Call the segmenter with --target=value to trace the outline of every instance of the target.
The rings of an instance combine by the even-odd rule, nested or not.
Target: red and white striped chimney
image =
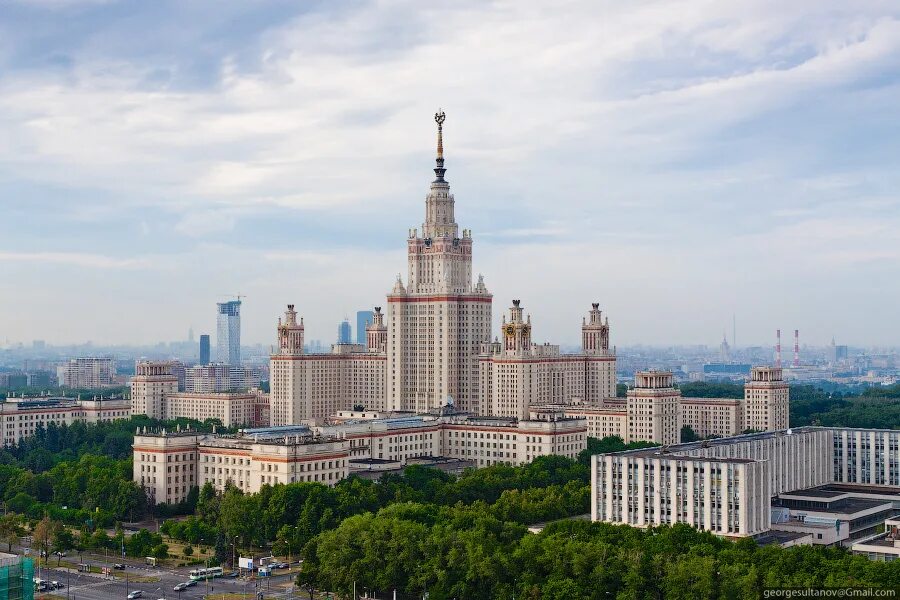
[[[794,350],[793,367],[800,367],[799,350],[799,330],[795,329],[794,336]]]
[[[776,354],[775,359],[776,363],[776,367],[782,367],[781,338],[781,330],[777,328],[776,333]]]

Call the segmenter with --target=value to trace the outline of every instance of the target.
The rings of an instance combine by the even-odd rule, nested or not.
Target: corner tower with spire
[[[437,125],[437,153],[433,179],[425,200],[425,218],[420,231],[410,228],[408,238],[408,272],[406,285],[398,281],[388,299],[389,332],[388,339],[388,385],[387,396],[391,409],[424,411],[444,405],[451,395],[460,409],[478,413],[478,369],[476,359],[480,343],[490,339],[492,297],[479,277],[478,285],[473,284],[471,231],[460,230],[455,218],[455,201],[446,178],[443,138],[444,111],[438,111],[434,118]]]

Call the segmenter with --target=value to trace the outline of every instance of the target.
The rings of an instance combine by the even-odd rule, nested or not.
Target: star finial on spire
[[[437,150],[436,167],[434,170],[436,175],[436,182],[444,182],[444,174],[446,170],[444,167],[443,148],[442,137],[442,126],[446,118],[445,114],[440,108],[439,111],[435,114],[434,119],[438,126]]]

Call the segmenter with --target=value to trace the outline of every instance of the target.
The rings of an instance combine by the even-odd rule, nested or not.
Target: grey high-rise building
[[[210,363],[210,336],[207,334],[201,334],[199,340],[199,365],[206,365]]]
[[[348,344],[352,343],[352,328],[350,323],[348,319],[346,319],[340,323],[338,329],[338,333],[337,344]]]
[[[217,304],[217,361],[229,365],[241,365],[240,344],[240,314],[241,300],[235,300]]]
[[[356,312],[356,343],[358,344],[367,345],[366,326],[373,323],[374,319],[374,312],[370,310]]]

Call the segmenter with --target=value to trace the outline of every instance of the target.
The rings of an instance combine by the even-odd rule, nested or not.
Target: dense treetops
[[[683,525],[642,530],[629,527],[570,520],[551,524],[539,534],[531,534],[520,524],[500,518],[492,507],[481,505],[444,507],[407,503],[348,518],[337,527],[314,538],[304,549],[305,564],[298,578],[301,584],[348,594],[355,583],[358,590],[376,590],[382,598],[395,589],[405,598],[418,598],[427,590],[430,600],[527,598],[553,600],[596,599],[646,599],[759,598],[763,588],[788,586],[807,587],[866,585],[890,587],[900,586],[900,563],[873,562],[840,549],[817,547],[759,547],[751,540],[731,542]]]
[[[900,427],[900,385],[885,387],[870,387],[860,391],[838,386],[790,385],[790,422],[792,426],[816,425],[825,426],[894,429]],[[694,382],[679,384],[683,397],[707,397],[744,398],[743,385],[723,382]]]

